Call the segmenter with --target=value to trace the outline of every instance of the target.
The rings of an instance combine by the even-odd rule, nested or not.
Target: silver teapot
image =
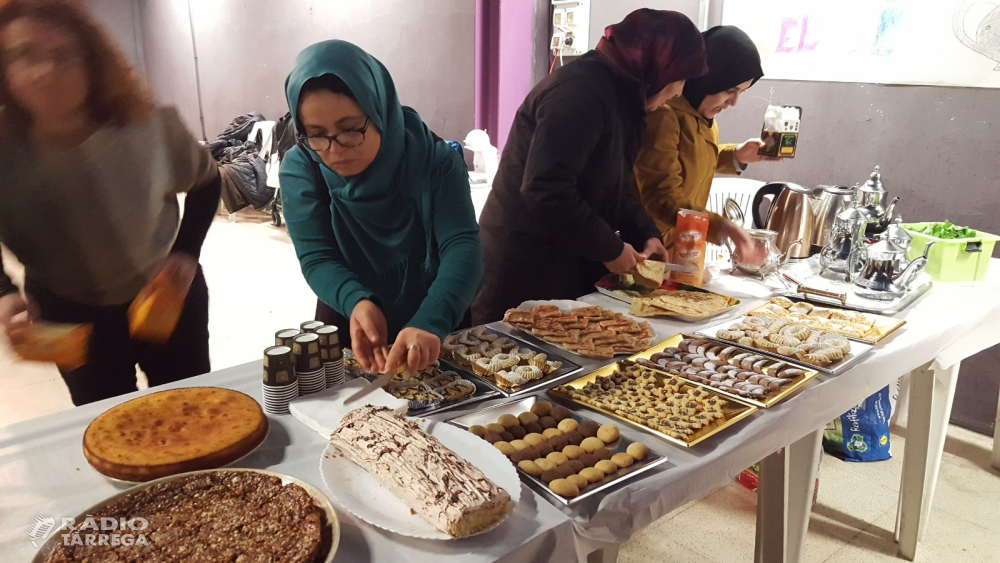
[[[743,259],[739,256],[736,247],[727,239],[726,246],[730,251],[733,268],[752,275],[759,275],[761,279],[777,271],[785,264],[791,256],[792,252],[783,253],[776,247],[777,231],[762,229],[752,229],[745,232],[756,244],[761,245],[767,250],[767,255],[761,263],[753,263]],[[789,250],[794,246],[800,246],[804,243],[801,238],[790,243]]]
[[[864,237],[868,222],[867,216],[859,208],[849,208],[840,212],[837,216],[831,232],[830,240],[820,252],[820,262],[824,270],[844,275],[848,283],[857,275],[864,260]]]
[[[884,232],[892,221],[894,209],[900,198],[895,196],[886,207],[887,192],[881,179],[880,167],[876,166],[866,183],[856,188],[855,206],[865,213],[868,219],[867,236],[873,236]]]
[[[878,300],[892,300],[902,296],[909,290],[912,283],[926,266],[929,252],[934,243],[928,243],[922,256],[915,259],[900,272],[900,262],[905,259],[907,249],[883,236],[882,240],[868,247],[865,251],[865,262],[858,276],[854,279],[855,293],[861,297]]]

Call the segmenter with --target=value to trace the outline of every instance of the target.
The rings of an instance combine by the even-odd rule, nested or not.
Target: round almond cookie
[[[492,445],[504,455],[509,457],[518,450],[513,446],[509,443],[505,441],[498,441]]]
[[[606,444],[613,442],[620,437],[620,432],[617,426],[613,424],[605,424],[598,429],[596,436]]]
[[[567,433],[574,430],[578,429],[579,423],[574,419],[570,418],[566,418],[559,422],[557,428],[563,432]]]
[[[609,460],[602,460],[597,463],[594,467],[602,471],[607,475],[613,474],[618,471],[619,467],[613,462]]]
[[[606,476],[603,472],[593,467],[589,467],[581,471],[579,474],[580,475],[585,478],[591,483],[595,483],[602,480]]]
[[[517,464],[519,469],[530,475],[534,477],[540,477],[543,472],[541,468],[533,461],[529,460],[523,460]]]
[[[557,467],[555,463],[551,461],[546,458],[539,458],[534,460],[534,463],[544,471],[554,471]]]
[[[547,416],[551,413],[552,407],[552,403],[548,401],[538,401],[533,404],[530,410],[530,412],[540,417]]]
[[[641,460],[646,458],[648,454],[648,448],[643,444],[639,442],[634,442],[628,446],[626,452],[630,455],[636,460]]]
[[[575,485],[581,490],[589,485],[589,481],[585,478],[577,474],[572,474],[565,479],[569,481]]]
[[[568,457],[560,451],[554,451],[546,456],[546,458],[554,463],[558,466],[561,466],[565,464],[569,461]]]
[[[506,428],[514,426],[521,424],[520,423],[517,417],[511,414],[505,414],[498,417],[497,423],[505,427]]]
[[[600,439],[596,437],[585,438],[581,443],[581,447],[585,450],[586,453],[592,453],[596,450],[605,446],[605,442]]]
[[[560,478],[549,481],[549,488],[556,494],[565,498],[572,498],[579,495],[579,488],[572,482],[567,479]]]
[[[530,447],[528,443],[523,440],[514,440],[509,444],[517,450],[524,450]]]
[[[486,425],[487,432],[492,432],[498,434],[506,431],[506,427],[498,423],[491,423]]]
[[[533,447],[541,444],[547,440],[542,434],[535,433],[531,433],[524,436],[523,440],[531,446]]]
[[[633,464],[635,460],[632,456],[626,453],[617,453],[612,456],[611,461],[619,467],[621,468],[625,468]]]
[[[534,422],[538,422],[539,416],[533,413],[529,412],[525,412],[518,415],[518,419],[522,425],[529,424]]]
[[[582,447],[574,445],[567,445],[562,451],[563,454],[567,456],[567,458],[571,460],[575,460],[582,456],[586,452]]]
[[[559,436],[563,434],[563,432],[557,428],[550,428],[543,431],[543,436],[547,438],[551,438],[555,436]]]
[[[485,437],[487,431],[485,427],[481,425],[473,425],[468,428],[468,431],[479,437]]]

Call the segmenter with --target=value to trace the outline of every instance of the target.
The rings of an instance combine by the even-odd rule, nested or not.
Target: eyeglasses
[[[83,57],[79,50],[63,49],[57,49],[47,52],[41,52],[34,49],[22,48],[7,51],[4,57],[8,65],[23,68],[34,68],[49,63],[58,68],[63,69],[76,66],[82,63]]]
[[[329,150],[334,142],[344,148],[353,148],[361,145],[364,141],[366,132],[370,122],[370,117],[368,117],[361,128],[346,130],[334,136],[298,136],[299,141],[305,144],[311,149],[318,152]]]

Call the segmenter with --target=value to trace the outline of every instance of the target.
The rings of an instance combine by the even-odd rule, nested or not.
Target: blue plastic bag
[[[845,461],[865,462],[891,459],[889,421],[891,411],[889,386],[887,386],[833,421],[824,429],[823,446],[827,452]]]

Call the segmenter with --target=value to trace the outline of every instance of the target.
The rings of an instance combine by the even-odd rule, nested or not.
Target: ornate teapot
[[[760,263],[741,258],[731,241],[726,240],[726,246],[730,250],[733,268],[749,274],[758,275],[762,278],[778,271],[790,258],[791,252],[782,253],[777,247],[775,242],[778,235],[776,231],[761,229],[746,230],[747,235],[759,245],[763,246],[767,251],[766,257]],[[793,246],[802,245],[802,239],[797,239],[790,244],[789,249]]]

